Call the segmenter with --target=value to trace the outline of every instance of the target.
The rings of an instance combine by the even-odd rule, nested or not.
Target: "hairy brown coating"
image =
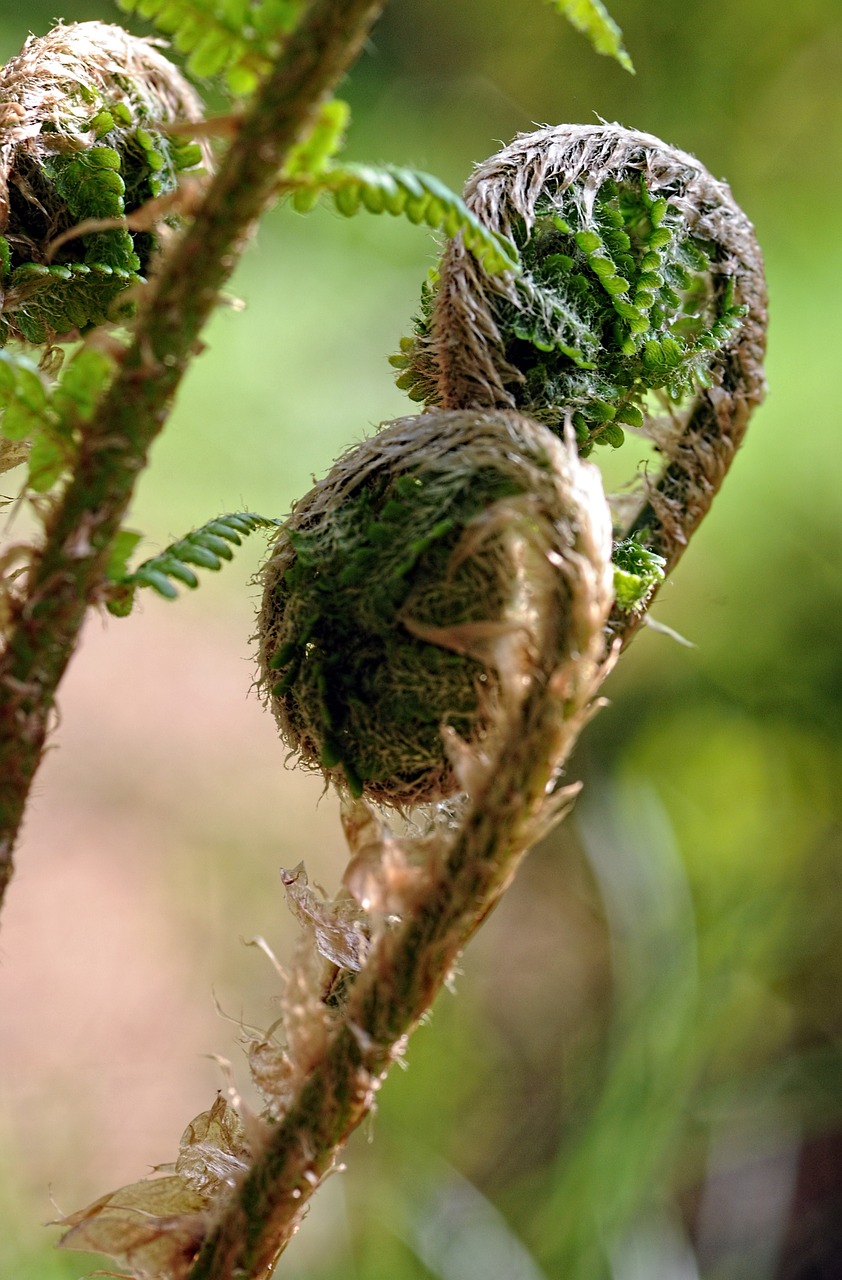
[[[593,471],[548,430],[516,413],[434,413],[398,420],[346,454],[296,506],[264,571],[264,594],[259,623],[260,684],[286,742],[303,763],[356,792],[397,807],[438,800],[462,788],[441,734],[444,728],[473,750],[487,750],[499,710],[501,670],[511,645],[530,633],[535,591],[524,562],[522,525],[528,524],[543,565],[538,581],[550,570],[559,617],[566,617],[566,576],[550,566],[577,545],[583,523],[571,472]],[[562,627],[560,649],[573,642]]]

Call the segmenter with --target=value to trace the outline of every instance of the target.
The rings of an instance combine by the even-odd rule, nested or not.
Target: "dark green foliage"
[[[195,589],[200,583],[194,567],[219,570],[224,562],[233,559],[232,546],[242,545],[242,538],[259,529],[276,528],[279,522],[253,513],[233,513],[217,517],[167,547],[159,554],[141,563],[135,571],[126,574],[126,563],[141,535],[122,529],[115,543],[107,572],[110,581],[113,585],[107,608],[117,616],[126,616],[131,612],[137,587],[149,587],[165,598],[172,600],[179,595],[176,583]]]
[[[583,457],[597,444],[621,445],[625,426],[642,427],[649,393],[658,392],[676,406],[709,383],[708,371],[716,354],[734,334],[746,309],[733,304],[733,287],[710,256],[712,248],[686,233],[680,214],[663,196],[653,197],[643,182],[603,183],[591,205],[580,184],[547,192],[538,203],[536,223],[529,234],[523,224],[515,229],[515,241],[524,268],[517,282],[517,302],[498,295],[493,299],[494,318],[503,339],[503,359],[522,374],[522,381],[511,381],[509,388],[519,409],[559,432],[572,425]],[[417,340],[409,339],[393,362],[402,370],[398,383],[414,399],[436,404],[437,385],[413,366],[412,356]],[[424,288],[416,335],[423,341],[429,333],[436,281]]]

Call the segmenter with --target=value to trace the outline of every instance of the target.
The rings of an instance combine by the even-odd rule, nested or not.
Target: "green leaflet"
[[[326,166],[321,173],[309,174],[291,182],[295,207],[302,211],[312,208],[319,193],[330,193],[338,212],[351,217],[361,209],[377,214],[384,213],[406,217],[415,224],[422,223],[451,237],[461,233],[464,244],[490,275],[520,271],[519,256],[515,245],[506,237],[484,226],[459,197],[437,178],[424,172],[392,165],[378,166],[350,164]]]
[[[34,363],[23,355],[0,349],[0,434],[10,441],[30,443],[28,486],[33,492],[44,493],[51,489],[71,464],[75,454],[79,429],[92,415],[99,398],[112,376],[114,364],[103,352],[83,346],[66,365],[57,383],[52,387]]]
[[[598,53],[615,58],[624,69],[634,75],[634,67],[631,59],[622,43],[622,32],[607,11],[601,0],[549,0],[550,4],[560,13],[568,19],[574,27],[585,35]]]
[[[315,123],[308,134],[291,149],[282,175],[286,179],[320,175],[327,169],[333,157],[341,150],[350,118],[350,106],[341,99],[330,99],[320,105]]]
[[[50,418],[48,384],[34,363],[26,356],[0,350],[0,431],[6,439],[15,442],[26,440]]]
[[[0,351],[0,432],[9,441],[19,443],[28,442],[30,446],[28,457],[28,486],[38,492],[46,492],[62,472],[70,459],[67,434],[52,404],[48,384],[37,368],[27,357]]]
[[[170,39],[175,49],[186,57],[186,69],[192,75],[203,80],[221,75],[232,95],[243,95],[251,93],[276,56],[284,38],[295,27],[303,7],[302,0],[116,0],[123,12],[135,13],[152,22]]]
[[[114,362],[101,351],[93,347],[82,347],[67,364],[53,393],[53,404],[63,416],[86,422],[90,420],[101,395],[110,382],[114,369]]]
[[[126,573],[127,561],[141,536],[125,528],[117,535],[106,572],[112,587],[107,607],[114,616],[126,616],[131,612],[137,587],[149,587],[168,600],[176,599],[179,593],[177,583],[194,590],[200,584],[195,567],[216,571],[233,558],[232,546],[240,545],[243,537],[260,528],[274,529],[280,521],[245,512],[218,516],[167,547],[159,554],[141,563],[135,571]]]

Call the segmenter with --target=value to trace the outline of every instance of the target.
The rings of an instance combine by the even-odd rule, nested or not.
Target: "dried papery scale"
[[[415,338],[404,341],[399,382],[415,398],[445,409],[507,407],[527,413],[557,430],[574,428],[583,454],[598,444],[619,445],[628,426],[651,436],[664,461],[659,480],[647,480],[635,503],[624,505],[617,538],[635,537],[670,569],[709,507],[765,389],[762,369],[766,323],[766,293],[762,258],[751,226],[724,183],[716,181],[695,158],[648,135],[613,125],[561,125],[523,135],[478,167],[465,188],[465,202],[488,227],[511,236],[519,246],[525,269],[521,277],[489,277],[456,239],[446,247],[434,282],[427,288]],[[628,634],[636,621],[617,609],[614,630]]]
[[[29,37],[21,52],[0,69],[0,283],[4,295],[0,309],[0,346],[15,337],[39,345],[119,317],[119,297],[147,273],[160,236],[148,227],[132,231],[124,219],[152,200],[174,192],[180,174],[210,161],[206,147],[167,130],[166,125],[201,119],[202,105],[191,87],[153,42],[130,35],[120,28],[99,21],[57,26],[43,37]],[[80,234],[65,238],[78,225]]]
[[[551,563],[578,538],[565,487],[571,466],[582,466],[548,430],[516,413],[435,413],[397,420],[351,451],[294,507],[264,571],[264,598],[259,623],[260,683],[286,742],[303,763],[348,788],[398,808],[439,800],[463,788],[454,762],[461,742],[475,753],[490,749],[512,652],[528,641],[539,596],[549,576],[558,618],[567,619],[568,580]],[[518,529],[531,522],[545,541],[540,552],[527,551]],[[559,635],[560,649],[572,641],[564,622]],[[449,751],[442,730],[452,735]]]

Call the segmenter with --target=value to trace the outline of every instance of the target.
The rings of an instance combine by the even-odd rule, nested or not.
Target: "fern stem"
[[[254,100],[190,227],[162,267],[111,389],[102,400],[82,442],[77,467],[53,519],[0,663],[0,905],[13,868],[12,856],[29,792],[44,747],[57,688],[75,649],[88,605],[95,599],[107,553],[129,503],[151,444],[165,423],[174,396],[203,327],[246,242],[249,229],[272,196],[280,170],[292,146],[356,56],[387,0],[314,0]]]
[[[600,485],[580,483],[567,517],[577,532],[577,546],[569,551],[561,580],[545,555],[529,560],[526,572],[543,587],[523,665],[512,673],[510,695],[501,708],[503,724],[493,752],[472,792],[471,805],[431,867],[429,878],[409,897],[401,926],[383,931],[349,990],[347,1005],[320,1059],[313,1065],[285,1117],[262,1134],[251,1167],[221,1209],[186,1280],[264,1280],[297,1227],[306,1204],[349,1137],[373,1107],[382,1080],[403,1051],[405,1039],[435,999],[463,949],[509,885],[523,856],[545,828],[567,811],[577,788],[557,788],[561,768],[596,706],[596,692],[614,660],[604,656],[604,622],[611,604],[609,561],[610,523]],[[562,480],[574,492],[570,471]]]

